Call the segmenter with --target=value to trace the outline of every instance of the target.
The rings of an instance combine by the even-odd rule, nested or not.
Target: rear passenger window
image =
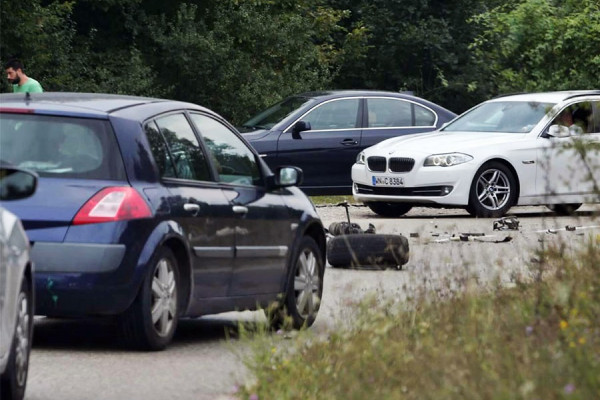
[[[108,121],[103,120],[3,113],[0,119],[0,159],[5,162],[37,172],[42,177],[72,178],[114,180],[126,179],[124,167],[112,128]]]
[[[149,141],[151,150],[154,156],[161,177],[167,177],[175,178],[176,176],[173,163],[165,141],[158,129],[157,124],[153,121],[145,125],[146,135]]]
[[[368,99],[368,128],[375,128],[406,127],[413,126],[412,119],[412,110],[411,103],[406,101],[401,100],[378,98]]]
[[[436,121],[436,115],[432,111],[418,105],[414,104],[415,120],[415,126],[434,126]]]
[[[162,172],[172,177],[173,173],[177,178],[193,180],[210,180],[210,176],[208,164],[204,153],[186,117],[182,114],[174,114],[155,119],[157,126],[167,145],[169,155],[160,153],[160,147],[154,154],[160,169],[163,162]],[[169,170],[169,160],[173,168],[173,171]],[[162,157],[164,161],[158,161]]]

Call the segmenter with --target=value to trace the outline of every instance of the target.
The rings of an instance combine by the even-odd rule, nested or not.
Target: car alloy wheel
[[[120,317],[123,337],[130,346],[144,350],[163,350],[171,341],[178,323],[178,303],[179,271],[177,261],[172,251],[167,246],[158,249],[149,265],[150,267],[135,300],[126,312]]]
[[[302,250],[297,260],[296,272],[294,280],[294,294],[296,301],[296,309],[298,313],[305,321],[317,313],[320,305],[322,284],[320,275],[319,262],[316,255],[311,248],[307,247]]]
[[[516,182],[511,171],[504,164],[497,162],[491,162],[482,166],[476,174],[471,188],[469,205],[467,209],[472,214],[479,217],[500,217],[504,215],[513,204],[516,196]]]
[[[169,334],[177,317],[177,288],[175,278],[175,273],[173,265],[166,257],[159,261],[154,270],[152,282],[152,293],[151,310],[153,326],[157,334],[164,337]]]
[[[31,292],[29,282],[24,279],[17,301],[17,308],[16,323],[11,351],[6,369],[0,378],[0,398],[16,399],[21,400],[24,396],[27,380],[29,361],[29,357],[31,349],[33,321],[33,305]]]
[[[16,371],[16,380],[18,386],[24,386],[27,378],[29,353],[30,349],[30,328],[31,320],[29,299],[28,299],[27,294],[22,291],[20,292],[18,300],[18,308],[17,323],[15,335],[16,345],[16,357],[15,361]]]
[[[286,289],[283,299],[270,305],[265,312],[270,326],[276,330],[282,327],[298,329],[311,326],[315,321],[321,302],[323,288],[324,262],[319,248],[312,237],[304,236],[291,262]]]

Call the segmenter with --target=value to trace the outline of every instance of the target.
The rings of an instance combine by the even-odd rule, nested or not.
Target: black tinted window
[[[88,179],[117,180],[127,179],[120,153],[110,124],[107,120],[102,120],[36,115],[14,114],[2,113],[0,117],[0,159],[11,164],[37,172],[41,177],[77,178]]]
[[[156,119],[156,123],[167,144],[174,168],[176,176],[181,179],[200,180],[209,180],[210,176],[206,158],[190,125],[183,114],[174,114]]]
[[[199,130],[210,153],[219,175],[219,181],[229,183],[244,185],[258,185],[261,180],[259,169],[255,156],[248,146],[227,127],[219,122],[209,117],[199,114],[191,114],[192,120]]]

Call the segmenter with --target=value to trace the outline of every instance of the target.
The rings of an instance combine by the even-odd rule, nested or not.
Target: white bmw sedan
[[[443,128],[435,132],[388,139],[361,152],[352,168],[353,194],[355,199],[364,203],[374,212],[384,217],[397,217],[406,213],[414,206],[466,208],[471,215],[479,217],[501,217],[514,205],[546,205],[556,212],[562,214],[572,213],[584,203],[600,201],[600,90],[582,91],[521,94],[496,98],[482,103],[459,116]]]

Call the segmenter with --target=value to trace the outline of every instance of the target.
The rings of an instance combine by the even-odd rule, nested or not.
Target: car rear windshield
[[[120,153],[109,121],[103,120],[49,116],[34,114],[18,114],[2,113],[0,117],[0,160],[36,172],[42,177],[55,177],[112,180],[124,180],[126,176]]]
[[[517,101],[492,101],[494,102],[485,103],[462,115],[453,122],[443,129],[444,131],[481,132],[529,133],[534,127],[552,108],[554,104],[548,103]]]

